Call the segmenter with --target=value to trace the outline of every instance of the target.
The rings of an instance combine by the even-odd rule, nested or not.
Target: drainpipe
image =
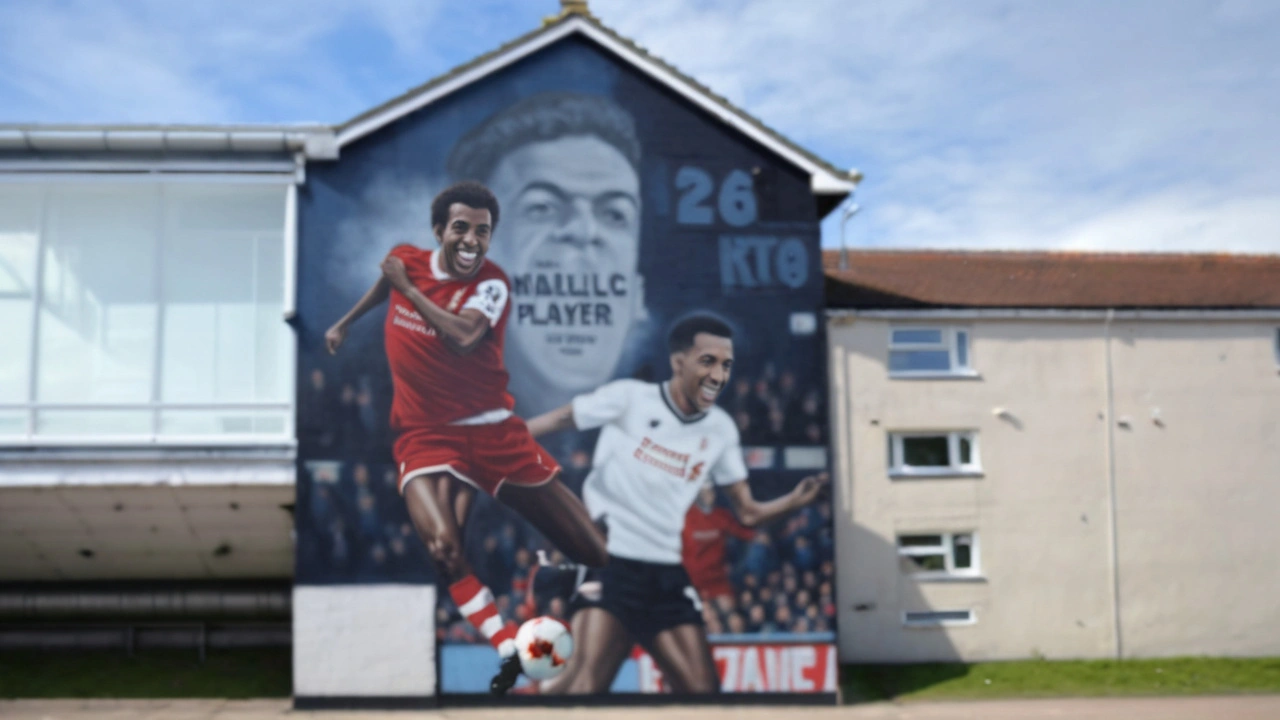
[[[1118,554],[1118,538],[1116,500],[1116,471],[1115,430],[1116,426],[1112,350],[1112,328],[1115,312],[1114,308],[1109,308],[1106,313],[1104,324],[1106,394],[1107,409],[1106,414],[1107,424],[1106,449],[1108,472],[1108,531],[1110,578],[1113,607],[1114,654],[1116,659],[1123,658],[1122,624],[1120,610],[1120,572]]]

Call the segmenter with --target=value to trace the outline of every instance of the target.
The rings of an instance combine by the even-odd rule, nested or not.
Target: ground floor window
[[[979,575],[979,562],[977,537],[975,533],[906,534],[897,536],[897,546],[903,572],[922,579],[935,578],[972,577]]]

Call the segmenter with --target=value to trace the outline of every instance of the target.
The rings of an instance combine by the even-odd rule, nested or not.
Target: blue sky
[[[895,247],[1280,252],[1280,3],[1272,0],[928,0],[590,0],[599,19],[840,167],[857,167],[867,176],[855,199],[862,209],[847,226],[849,243],[858,247]],[[536,26],[559,8],[558,0],[3,0],[0,4],[0,123],[190,122],[339,123]],[[824,243],[834,247],[840,235],[835,217],[824,223]]]

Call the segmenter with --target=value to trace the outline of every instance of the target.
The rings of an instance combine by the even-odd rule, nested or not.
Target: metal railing
[[[235,403],[184,403],[150,402],[115,403],[51,402],[23,402],[19,403],[0,403],[0,413],[22,413],[26,414],[25,433],[0,434],[0,446],[56,446],[79,445],[110,446],[147,445],[215,445],[278,444],[291,442],[294,437],[293,404],[289,402]],[[284,424],[279,432],[216,432],[189,434],[161,432],[164,413],[172,411],[269,413],[276,412]],[[45,412],[131,412],[149,412],[149,432],[119,433],[43,433],[38,431],[39,414]]]

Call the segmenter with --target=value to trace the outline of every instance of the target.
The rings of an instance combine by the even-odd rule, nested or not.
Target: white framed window
[[[922,533],[900,534],[897,538],[897,548],[902,572],[918,579],[947,579],[980,577],[980,563],[978,538],[975,532],[957,532],[953,533]]]
[[[970,431],[948,431],[944,432],[893,432],[889,434],[889,474],[896,477],[969,476],[981,473],[977,433]]]
[[[909,627],[934,627],[972,625],[977,622],[974,612],[969,609],[958,610],[907,611],[903,613],[903,625]]]
[[[162,180],[75,178],[38,182],[0,181],[0,332],[7,346],[0,354],[0,444],[113,445],[136,443],[283,443],[292,442],[295,350],[292,331],[284,321],[285,254],[291,238],[285,214],[291,179],[221,177]]]
[[[971,377],[976,375],[970,364],[969,330],[963,328],[947,327],[902,326],[891,328],[888,357],[888,368],[890,377],[929,377],[950,376]]]

